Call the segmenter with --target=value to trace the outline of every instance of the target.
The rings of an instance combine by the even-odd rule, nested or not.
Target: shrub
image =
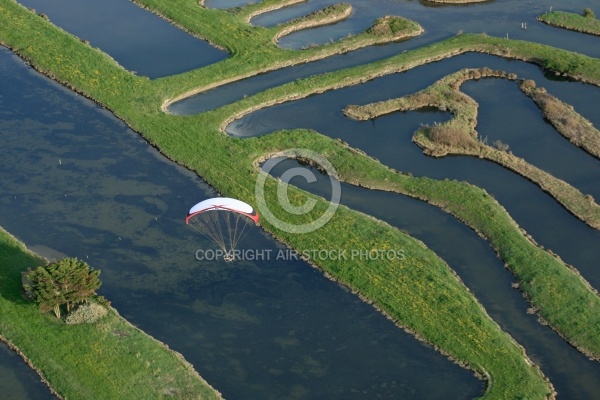
[[[522,90],[527,91],[534,89],[536,86],[536,84],[534,80],[522,80],[520,84]]]
[[[366,32],[374,36],[384,37],[394,35],[400,32],[408,27],[410,25],[406,19],[399,17],[387,16],[377,19],[375,22]]]
[[[439,124],[427,128],[427,136],[433,141],[439,144],[455,147],[464,148],[471,148],[474,144],[473,139],[466,133],[455,127],[444,124]]]
[[[508,146],[510,145],[506,144],[499,140],[497,140],[493,142],[493,147],[501,151],[508,151],[510,147]]]
[[[107,315],[108,309],[101,305],[94,302],[88,302],[78,306],[73,312],[72,312],[66,317],[65,322],[67,324],[79,324],[86,323],[90,324],[95,322]]]
[[[567,73],[565,74],[573,73],[580,67],[581,63],[579,60],[573,58],[569,59],[556,58],[550,59],[545,62],[544,67],[550,70],[562,73]]]
[[[41,312],[47,312],[53,310],[58,319],[61,315],[61,306],[65,305],[69,313],[75,305],[86,301],[94,295],[96,290],[100,287],[101,283],[98,277],[101,271],[94,270],[86,263],[75,258],[64,258],[66,259],[51,263],[45,266],[41,266],[27,273],[27,283],[24,289],[32,294],[33,300],[39,305]]]
[[[587,18],[595,18],[595,15],[593,11],[589,8],[585,8],[583,11],[583,16]]]

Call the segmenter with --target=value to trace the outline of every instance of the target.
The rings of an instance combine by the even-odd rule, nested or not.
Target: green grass
[[[590,196],[586,196],[573,186],[530,164],[525,160],[501,149],[499,150],[480,141],[476,131],[478,105],[473,99],[458,90],[463,82],[470,79],[479,79],[486,76],[516,79],[517,75],[483,68],[473,70],[465,69],[449,75],[439,80],[427,88],[408,96],[360,106],[348,106],[344,111],[348,116],[362,120],[375,118],[387,113],[412,110],[433,106],[443,111],[449,111],[454,115],[449,121],[431,126],[423,126],[413,135],[413,140],[429,155],[440,157],[450,154],[457,155],[465,155],[487,159],[514,171],[535,183],[552,196],[574,215],[595,229],[600,229],[600,208]],[[593,146],[598,140],[598,133],[593,126],[565,104],[553,99],[543,91],[537,94],[535,99],[545,95],[546,118],[559,122],[562,132],[572,131],[583,136],[580,140]]]
[[[538,17],[538,20],[547,24],[567,29],[594,35],[600,35],[600,20],[593,17],[585,17],[585,16],[573,13],[561,11],[552,11],[543,14]]]
[[[255,204],[254,185],[259,172],[253,163],[267,154],[295,147],[311,148],[330,160],[345,181],[385,190],[392,190],[422,199],[450,212],[486,237],[515,274],[525,294],[543,317],[580,349],[596,356],[600,353],[598,298],[585,281],[559,260],[530,241],[501,206],[482,190],[466,183],[409,177],[395,172],[357,151],[315,132],[302,130],[280,132],[258,138],[243,139],[227,138],[220,130],[228,120],[258,108],[365,81],[382,75],[403,71],[433,61],[470,51],[483,52],[547,65],[556,65],[560,72],[588,82],[600,83],[600,63],[596,59],[538,44],[477,35],[462,35],[370,64],[303,79],[262,92],[216,110],[193,116],[176,116],[163,113],[160,108],[167,102],[185,94],[267,71],[359,47],[372,42],[362,35],[326,45],[300,51],[278,49],[273,40],[281,27],[265,28],[253,27],[246,22],[247,10],[276,5],[279,1],[268,1],[231,11],[203,9],[193,0],[139,0],[187,30],[227,49],[233,56],[217,64],[182,74],[151,81],[128,73],[99,51],[88,46],[9,0],[0,0],[0,39],[43,72],[108,107],[166,155],[196,172],[221,193]],[[552,389],[537,367],[526,358],[521,347],[495,323],[447,265],[424,245],[386,224],[342,206],[330,222],[318,231],[300,235],[286,233],[264,221],[264,228],[298,251],[316,248],[362,250],[387,248],[404,250],[407,259],[389,262],[352,260],[344,262],[329,260],[319,264],[324,271],[372,302],[399,324],[458,362],[475,371],[489,382],[484,398],[546,398]],[[320,198],[317,209],[307,216],[286,216],[287,221],[298,224],[307,222],[328,205]],[[291,196],[298,201],[309,195],[297,189],[290,189]],[[275,193],[271,190],[266,193],[270,204],[277,204]],[[268,187],[273,189],[275,181],[269,178]]]
[[[0,228],[0,329],[0,335],[22,351],[62,397],[72,399],[157,399],[164,398],[187,399],[216,399],[220,397],[178,353],[174,352],[130,324],[111,309],[108,315],[95,324],[67,325],[54,317],[52,313],[41,314],[34,303],[26,300],[21,295],[21,271],[45,263],[42,259],[31,253],[19,241]]]

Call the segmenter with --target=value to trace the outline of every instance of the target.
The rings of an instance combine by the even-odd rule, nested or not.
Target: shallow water
[[[518,0],[499,1],[460,7],[438,6],[426,2],[387,0],[348,0],[355,10],[350,19],[342,23],[296,32],[281,38],[279,42],[282,47],[299,49],[312,44],[321,44],[361,32],[370,26],[377,17],[388,15],[401,15],[415,20],[424,27],[425,33],[418,37],[396,43],[374,46],[318,61],[264,74],[198,94],[170,105],[169,112],[187,115],[206,111],[253,94],[265,89],[308,76],[371,62],[438,41],[453,36],[460,31],[476,33],[486,32],[491,35],[505,37],[508,32],[510,38],[543,43],[600,58],[600,39],[590,36],[551,27],[536,21],[535,17],[549,9],[553,5],[540,2],[535,3]],[[335,3],[336,1],[311,1],[260,15],[252,19],[252,23],[262,26],[272,26]],[[593,7],[592,1],[561,1],[560,10],[579,12],[585,7]],[[521,22],[528,24],[526,30],[521,29]]]
[[[377,18],[387,15],[399,15],[416,21],[424,27],[425,33],[417,40],[422,41],[421,45],[455,35],[459,32],[472,33],[485,33],[494,36],[525,40],[552,45],[596,57],[600,56],[600,48],[594,38],[581,40],[581,34],[551,27],[536,21],[537,16],[552,8],[579,13],[586,7],[594,9],[596,5],[593,0],[579,0],[561,1],[560,5],[541,1],[502,0],[464,6],[442,6],[423,1],[405,0],[350,0],[345,2],[352,5],[354,12],[348,20],[327,26],[295,32],[280,39],[280,47],[298,49],[315,44],[322,44],[343,38],[350,34],[357,34],[370,27]],[[254,24],[261,26],[272,26],[309,13],[338,2],[332,0],[309,0],[308,2],[278,10],[257,16],[250,21]],[[522,29],[522,24],[526,24],[527,29]]]
[[[531,164],[574,186],[585,194],[590,194],[600,199],[600,160],[577,147],[570,144],[568,140],[559,134],[551,124],[541,118],[541,112],[531,99],[523,95],[517,83],[498,79],[485,79],[478,82],[471,81],[463,85],[463,91],[474,99],[479,105],[477,130],[487,137],[491,146],[496,139],[510,146],[510,150],[517,156],[524,158]]]

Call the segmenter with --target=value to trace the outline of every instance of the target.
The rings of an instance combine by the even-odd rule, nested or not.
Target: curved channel
[[[386,15],[399,15],[415,20],[424,27],[426,33],[406,41],[356,50],[343,55],[333,56],[326,59],[262,74],[194,95],[170,105],[168,111],[175,114],[189,115],[207,111],[240,99],[271,87],[309,76],[346,68],[378,60],[453,36],[460,31],[478,33],[485,32],[491,35],[503,37],[508,33],[510,38],[537,42],[582,53],[595,57],[600,57],[600,48],[594,40],[586,39],[583,34],[550,27],[535,20],[536,16],[548,10],[545,6],[528,3],[517,0],[471,5],[467,7],[426,7],[420,2],[399,2],[391,0],[379,0],[373,1],[356,0],[348,2],[357,10],[353,13],[352,21],[357,21],[359,28],[348,28],[343,24],[296,32],[281,38],[279,42],[282,47],[299,49],[312,43],[323,43],[335,38],[362,31],[371,24],[375,18]],[[272,26],[323,7],[333,2],[313,1],[256,16],[252,21],[259,25]],[[578,7],[582,1],[569,1],[560,4],[566,9]],[[329,29],[341,30],[333,36],[326,31]],[[526,23],[528,28],[523,30],[520,23]]]
[[[354,13],[348,21],[339,24],[293,33],[279,40],[280,47],[298,49],[314,44],[322,44],[332,40],[338,40],[349,34],[356,34],[369,27],[376,18],[387,15],[399,15],[416,21],[425,28],[424,40],[430,43],[463,32],[478,33],[485,32],[490,35],[532,41],[570,50],[596,57],[600,57],[600,50],[593,40],[581,40],[582,34],[546,26],[535,20],[537,16],[549,10],[551,5],[513,0],[487,2],[465,6],[434,6],[426,1],[362,0],[344,0],[353,6]],[[309,0],[308,2],[258,15],[250,21],[254,24],[261,26],[272,26],[309,13],[340,1],[330,0],[325,1]],[[580,13],[584,7],[594,8],[592,0],[584,1],[567,0],[561,2],[560,9]],[[523,23],[528,29],[522,29]]]

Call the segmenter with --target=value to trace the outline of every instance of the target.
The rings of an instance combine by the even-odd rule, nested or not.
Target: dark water
[[[597,42],[590,39],[580,40],[581,34],[551,27],[536,21],[537,16],[552,8],[579,13],[586,7],[594,9],[598,4],[593,0],[574,0],[562,1],[558,4],[545,1],[500,0],[465,6],[442,6],[424,1],[404,0],[350,0],[345,2],[352,5],[354,12],[347,20],[327,26],[295,32],[280,39],[279,43],[281,47],[299,49],[315,44],[321,44],[341,39],[350,34],[357,34],[370,27],[377,18],[387,15],[399,15],[416,21],[424,27],[425,33],[417,40],[424,44],[454,35],[459,32],[478,33],[484,32],[493,36],[506,37],[537,42],[571,50],[596,57],[600,56],[600,48]],[[310,0],[301,4],[257,16],[251,20],[254,25],[271,26],[296,18],[337,2],[333,0]],[[527,29],[522,29],[522,23],[527,23]]]
[[[4,343],[0,342],[0,395],[3,400],[36,400],[55,399],[56,397],[52,395],[47,387],[40,381],[40,377],[30,368],[24,362],[16,353],[7,347]]]
[[[600,160],[576,146],[570,145],[568,140],[559,134],[552,125],[540,117],[541,112],[532,100],[522,94],[517,83],[498,79],[486,79],[476,82],[468,82],[463,87],[464,92],[474,98],[479,105],[478,123],[477,130],[487,137],[490,145],[497,140],[509,145],[513,154],[526,159],[531,164],[567,182],[585,194],[590,194],[600,200]],[[488,95],[494,93],[493,97]]]
[[[225,59],[228,55],[223,51],[215,48],[207,42],[196,38],[180,30],[165,20],[141,8],[127,0],[104,0],[100,1],[84,0],[18,0],[23,6],[35,9],[38,14],[45,13],[51,22],[83,40],[88,40],[91,46],[99,48],[117,61],[123,67],[140,75],[155,78],[184,72],[209,65]]]
[[[232,264],[195,260],[195,251],[215,248],[182,222],[188,208],[199,200],[216,195],[196,176],[166,161],[121,122],[88,101],[31,72],[6,50],[1,50],[1,164],[2,178],[0,224],[34,249],[49,256],[58,256],[57,252],[84,259],[103,271],[101,293],[111,299],[123,316],[184,355],[208,381],[229,398],[277,399],[286,398],[474,398],[483,391],[483,385],[469,373],[402,331],[368,305],[303,262],[273,259],[281,247],[257,229],[243,241],[247,249],[271,249],[272,257],[255,262],[241,261]]]

